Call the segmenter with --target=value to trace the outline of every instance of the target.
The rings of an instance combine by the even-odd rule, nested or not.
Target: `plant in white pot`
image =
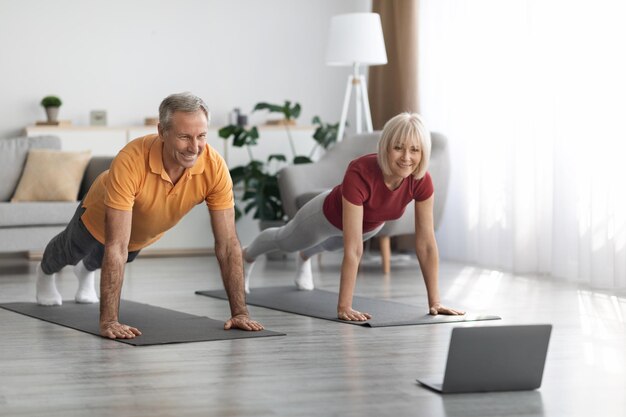
[[[63,104],[60,98],[56,96],[47,96],[42,99],[40,104],[43,106],[46,112],[48,122],[53,123],[58,122],[58,117],[59,107]]]

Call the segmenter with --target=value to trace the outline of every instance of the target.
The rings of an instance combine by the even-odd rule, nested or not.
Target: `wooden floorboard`
[[[453,263],[441,263],[441,293],[445,303],[471,312],[501,315],[502,321],[377,328],[363,328],[250,306],[251,314],[269,329],[287,333],[285,337],[235,340],[142,347],[128,346],[0,309],[0,416],[416,416],[626,416],[626,297],[623,293],[594,290],[578,285],[558,282],[544,277],[520,276]],[[551,322],[554,326],[542,388],[532,392],[440,395],[422,388],[415,381],[416,377],[443,372],[451,329],[455,326],[481,326]],[[217,319],[226,319],[229,311],[227,302],[193,294],[195,290],[221,288],[217,262],[212,256],[180,258],[142,258],[129,265],[123,291],[123,298]],[[383,276],[375,259],[363,264],[356,287],[359,295],[425,305],[425,292],[415,260],[393,263],[391,276]],[[34,301],[35,262],[24,259],[1,258],[0,263],[0,302]],[[292,283],[294,270],[293,260],[261,262],[256,268],[251,287]],[[313,265],[317,288],[338,290],[339,257],[327,254]],[[77,284],[69,268],[61,273],[58,287],[65,299],[72,299]]]

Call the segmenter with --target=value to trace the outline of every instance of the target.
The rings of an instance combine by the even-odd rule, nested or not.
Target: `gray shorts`
[[[255,259],[260,255],[276,250],[280,250],[284,252],[293,252],[302,251],[305,257],[309,258],[318,253],[325,251],[334,251],[343,248],[343,232],[328,221],[323,212],[323,203],[330,190],[328,190],[309,201],[298,211],[292,220],[283,227],[275,228],[269,228],[261,232],[246,249],[246,258]],[[383,225],[363,234],[364,241],[369,239],[378,233],[383,226]]]
[[[85,210],[82,206],[81,202],[67,226],[66,229],[54,237],[48,244],[44,252],[41,267],[44,273],[51,274],[58,272],[64,267],[68,265],[75,265],[82,260],[86,268],[91,271],[101,268],[104,252],[104,246],[92,236],[83,223],[81,217]],[[134,252],[129,252],[127,262],[132,262],[140,252],[136,251]]]

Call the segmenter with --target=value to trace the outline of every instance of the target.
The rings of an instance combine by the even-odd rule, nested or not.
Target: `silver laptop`
[[[487,326],[481,327],[453,328],[443,382],[419,378],[417,382],[436,391],[444,393],[531,390],[540,388],[552,325],[535,325]]]

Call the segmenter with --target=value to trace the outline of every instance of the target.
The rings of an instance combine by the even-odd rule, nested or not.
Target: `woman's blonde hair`
[[[417,180],[423,178],[427,171],[431,152],[431,139],[429,131],[425,127],[421,118],[417,113],[404,112],[392,118],[384,125],[380,139],[378,143],[378,162],[384,174],[391,175],[391,170],[388,159],[388,155],[390,148],[398,144],[404,145],[408,142],[412,144],[417,144],[421,150],[421,159],[413,175]]]

